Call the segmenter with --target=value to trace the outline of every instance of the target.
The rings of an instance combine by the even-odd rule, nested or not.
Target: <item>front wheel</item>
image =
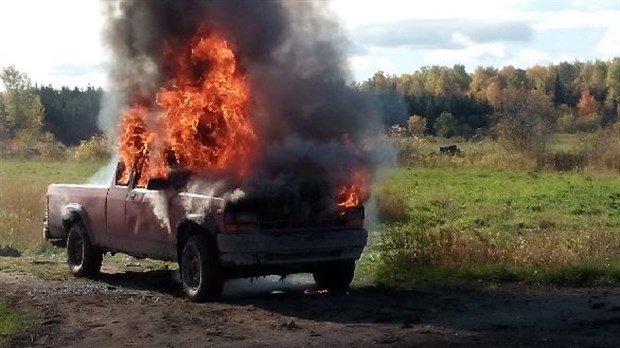
[[[219,298],[222,292],[224,280],[217,255],[217,249],[214,242],[203,235],[194,234],[190,236],[185,243],[182,252],[180,260],[180,272],[184,291],[190,300],[196,302],[202,302]]]
[[[74,276],[79,277],[95,278],[100,272],[103,258],[103,254],[97,247],[93,246],[85,229],[80,223],[76,223],[70,228],[67,239],[67,261],[70,271]]]
[[[343,261],[330,262],[323,265],[313,272],[313,277],[317,286],[319,289],[334,290],[344,290],[348,289],[354,277],[355,265],[355,260],[347,260]]]

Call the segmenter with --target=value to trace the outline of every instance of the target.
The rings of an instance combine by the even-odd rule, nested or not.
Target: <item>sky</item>
[[[507,65],[523,68],[537,64],[544,65],[563,61],[607,59],[620,56],[620,0],[544,0],[540,1],[490,0],[471,1],[445,0],[420,1],[406,0],[332,0],[327,6],[340,22],[349,40],[346,52],[353,80],[363,81],[379,70],[389,74],[410,73],[424,66],[463,64],[470,73],[479,65],[501,67]],[[105,86],[107,53],[100,39],[103,22],[99,0],[1,0],[0,5],[0,67],[12,65],[29,75],[34,83],[56,86]]]

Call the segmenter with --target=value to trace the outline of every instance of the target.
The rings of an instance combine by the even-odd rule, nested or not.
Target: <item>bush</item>
[[[591,147],[590,154],[590,163],[592,167],[616,171],[620,171],[620,127],[615,126],[610,129],[599,132]]]
[[[409,117],[408,122],[409,133],[414,136],[423,136],[426,130],[427,124],[427,122],[425,118],[421,116],[417,115],[414,115]]]
[[[572,113],[568,112],[566,113],[562,113],[558,119],[557,124],[559,130],[565,133],[569,133],[570,134],[575,133],[575,122],[576,118]]]
[[[436,122],[436,131],[438,136],[448,138],[453,136],[457,134],[458,128],[458,122],[456,118],[452,114],[448,112],[442,112],[439,116]]]
[[[39,133],[26,130],[17,131],[13,138],[0,142],[0,155],[21,158],[32,158],[43,157],[51,159],[62,159],[66,158],[67,150],[65,146],[54,138],[52,134],[47,132],[43,133]]]
[[[575,120],[574,126],[574,130],[578,132],[594,132],[600,129],[601,117],[597,114],[590,114],[578,117]]]
[[[102,135],[97,135],[92,137],[86,141],[81,141],[80,145],[75,149],[74,158],[81,161],[89,160],[93,160],[100,161],[109,159],[111,155],[109,149],[109,145],[107,139]]]
[[[507,90],[502,98],[502,100],[496,111],[495,116],[498,122],[497,127],[500,143],[507,149],[511,151],[534,154],[543,152],[546,144],[556,122],[551,101],[547,95],[533,91],[517,91]]]

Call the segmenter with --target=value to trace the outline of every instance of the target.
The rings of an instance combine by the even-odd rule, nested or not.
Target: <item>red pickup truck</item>
[[[194,301],[212,300],[220,297],[225,279],[260,276],[274,274],[312,273],[318,287],[325,289],[343,289],[349,286],[353,278],[355,264],[367,242],[367,231],[363,228],[364,210],[362,205],[342,209],[330,213],[277,215],[263,205],[239,204],[222,198],[179,190],[179,180],[165,179],[152,179],[143,187],[137,187],[138,173],[133,170],[127,183],[120,183],[123,164],[119,164],[110,185],[76,185],[54,184],[48,187],[43,236],[55,246],[66,247],[70,272],[78,277],[95,277],[99,274],[104,254],[120,252],[139,258],[148,258],[178,262],[183,288],[189,298]]]

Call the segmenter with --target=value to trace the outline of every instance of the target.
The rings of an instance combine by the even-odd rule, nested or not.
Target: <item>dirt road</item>
[[[571,289],[549,289],[515,286],[461,293],[402,291],[357,286],[347,293],[333,294],[318,294],[308,278],[297,278],[284,283],[271,280],[235,281],[226,284],[224,300],[217,303],[196,304],[186,301],[180,292],[176,272],[163,270],[147,271],[133,266],[113,269],[107,268],[100,281],[73,279],[65,281],[46,281],[29,276],[0,273],[0,294],[8,298],[15,307],[30,316],[36,327],[30,332],[3,344],[10,347],[139,347],[209,347],[377,347],[382,346],[413,347],[462,346],[469,347],[620,347],[620,288]]]

